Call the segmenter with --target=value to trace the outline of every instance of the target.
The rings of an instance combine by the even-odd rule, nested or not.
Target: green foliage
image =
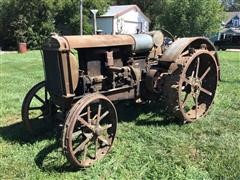
[[[66,34],[79,34],[79,28],[80,18],[79,14],[80,8],[80,1],[78,0],[66,0],[60,2],[56,10],[57,13],[55,18],[56,22],[55,23],[57,28],[61,33]],[[98,9],[100,14],[101,14],[106,10],[110,3],[110,0],[84,0],[83,3],[83,26],[84,34],[91,34],[92,32],[92,25],[90,20],[92,17],[92,15],[90,11],[92,9]]]
[[[159,21],[162,21],[164,27],[176,35],[181,36],[196,36],[207,35],[218,31],[222,20],[223,16],[222,14],[223,10],[220,3],[215,0],[207,0],[202,1],[196,0],[175,0],[169,2],[168,7],[166,11],[167,16],[161,18]]]
[[[35,84],[43,80],[44,76],[42,69],[41,55],[39,51],[31,51],[25,54],[0,54],[0,143],[0,179],[37,179],[41,180],[52,179],[158,179],[239,179],[240,175],[240,132],[240,92],[240,72],[239,52],[219,52],[220,57],[222,80],[218,87],[215,102],[208,115],[196,123],[186,124],[182,126],[166,121],[158,106],[154,105],[141,105],[124,104],[120,103],[117,107],[119,118],[117,133],[117,137],[112,150],[108,156],[92,167],[85,170],[74,171],[69,168],[67,161],[60,148],[61,143],[55,141],[55,136],[54,131],[38,137],[30,136],[22,125],[20,112],[23,99],[28,90]]]
[[[128,4],[137,4],[150,19],[151,19],[152,29],[164,28],[168,30],[173,34],[181,37],[186,36],[195,36],[206,35],[211,34],[218,31],[220,27],[223,16],[223,9],[220,2],[213,0],[161,0],[132,0],[134,1],[127,0],[115,1],[121,4],[127,3]]]
[[[26,18],[27,17],[22,16],[24,15],[19,15],[19,18],[18,16],[17,21],[13,21],[11,24],[12,28],[16,29],[14,33],[14,35],[16,38],[17,42],[27,42],[27,38],[28,26],[28,22]]]
[[[79,24],[80,20],[79,11],[79,0],[67,0],[63,1],[53,0],[34,0],[30,1],[20,0],[0,0],[0,45],[6,48],[11,47],[16,47],[16,44],[21,41],[27,42],[30,48],[39,48],[44,40],[49,36],[51,32],[57,32],[61,34],[79,34]],[[151,28],[154,29],[164,28],[178,36],[186,36],[207,35],[218,31],[223,15],[223,8],[219,2],[215,0],[144,0],[119,0],[113,1],[117,4],[137,4],[151,20]],[[92,16],[90,9],[98,9],[100,15],[105,11],[112,1],[110,0],[84,0],[83,23],[84,34],[92,34],[92,24],[90,20]]]
[[[4,44],[3,44],[5,48],[10,47],[16,47],[17,43],[22,42],[26,42],[30,48],[39,48],[44,40],[44,38],[50,34],[50,32],[55,30],[54,26],[54,22],[53,5],[52,1],[38,0],[27,1],[23,0],[11,0],[7,1],[5,0],[2,5],[1,10],[0,16],[2,20],[1,23],[2,30],[1,32],[3,39]]]
[[[63,1],[53,0],[33,0],[29,1],[21,0],[1,0],[0,11],[0,39],[4,48],[15,47],[19,41],[26,42],[30,48],[39,48],[51,32],[57,32],[65,34],[79,34],[79,0],[67,0]],[[111,0],[84,0],[84,33],[88,34],[92,32],[92,29],[90,21],[91,15],[89,10],[95,8],[93,9],[98,9],[101,14],[108,6]]]
[[[1,11],[3,3],[3,0],[0,0],[0,47],[2,47],[3,41],[3,31],[2,33],[3,27],[3,21],[1,17]]]

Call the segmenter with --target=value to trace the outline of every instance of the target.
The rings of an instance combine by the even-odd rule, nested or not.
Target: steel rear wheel
[[[63,148],[66,155],[69,160],[73,166],[78,167],[88,167],[92,165],[97,161],[101,159],[108,153],[112,146],[115,137],[117,125],[117,115],[116,110],[113,104],[109,99],[104,96],[100,94],[90,94],[92,95],[85,96],[74,105],[67,116],[66,121],[64,128],[63,135]]]
[[[179,82],[179,91],[178,93],[179,97],[180,117],[182,116],[187,122],[191,122],[196,120],[205,115],[213,102],[217,86],[218,79],[217,70],[217,65],[214,57],[209,54],[205,53],[199,53],[193,56],[184,69]]]
[[[22,119],[26,128],[31,134],[35,134],[35,135],[46,132],[47,131],[52,127],[52,116],[56,110],[56,106],[55,106],[51,103],[50,96],[48,92],[45,87],[45,81],[43,81],[33,86],[30,90],[25,97],[22,106]]]
[[[184,122],[193,122],[206,115],[213,102],[216,91],[218,80],[218,69],[215,57],[212,54],[212,53],[206,50],[196,50],[195,53],[184,57],[184,61],[176,62],[179,68],[173,73],[172,78],[167,88],[169,89],[168,93],[168,97],[166,101],[168,108],[175,116]]]

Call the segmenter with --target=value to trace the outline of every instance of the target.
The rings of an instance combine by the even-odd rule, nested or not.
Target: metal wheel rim
[[[197,53],[187,62],[187,63],[184,69],[180,78],[179,85],[178,98],[179,96],[179,103],[180,111],[186,122],[191,122],[196,120],[202,117],[207,113],[213,102],[217,85],[218,76],[217,65],[215,58],[210,54],[207,52],[201,51]],[[191,86],[191,94],[193,89],[199,89],[195,91],[199,91],[201,92],[195,94],[195,103],[197,108],[192,107],[187,113],[185,107],[182,97],[181,97],[184,87],[183,85],[184,83]],[[209,60],[211,60],[210,65],[209,67],[205,68],[204,70],[200,70],[201,64],[207,64],[206,60],[205,59],[204,61],[202,56],[208,56]],[[190,67],[193,66],[193,61],[195,65],[196,63],[196,72],[192,72],[193,74],[189,79],[189,73],[186,78],[186,75]],[[211,84],[212,88],[211,87],[211,92],[204,87],[203,88],[204,84],[206,87],[206,84]],[[208,101],[205,105],[203,101]],[[208,82],[212,79],[213,83]],[[210,74],[214,75],[212,76],[214,77],[210,77]],[[210,96],[210,99],[206,97],[206,96]],[[184,96],[184,101],[185,100],[186,96]],[[206,81],[205,78],[209,78]],[[200,99],[201,105],[199,102]],[[209,68],[211,66],[210,71]],[[190,78],[192,78],[191,82]],[[196,82],[196,84],[193,83]]]
[[[38,134],[47,130],[50,128],[49,124],[51,119],[52,109],[54,105],[50,103],[50,96],[46,89],[45,88],[45,81],[43,81],[39,83],[32,87],[25,97],[22,106],[22,119],[28,131],[32,134]],[[36,126],[43,124],[41,123],[47,123],[46,126],[44,124],[44,129],[42,129],[38,127],[34,127],[34,121],[40,121],[37,123],[40,123],[41,120],[42,122]],[[38,106],[32,106],[33,101],[37,101],[40,103],[37,103],[42,105]],[[36,94],[43,90],[44,87],[44,94],[44,98],[38,94]],[[35,116],[34,113],[40,113],[41,111],[41,115],[36,115],[36,117],[31,117],[30,113],[33,113],[33,116]]]
[[[101,159],[108,153],[112,146],[115,137],[117,125],[117,115],[116,110],[114,106],[111,101],[104,96],[100,94],[93,94],[81,99],[70,111],[66,121],[63,136],[63,148],[68,158],[72,164],[77,167],[84,167],[82,168],[88,167],[92,165],[97,161]],[[96,129],[96,124],[90,123],[85,120],[88,119],[88,112],[82,112],[87,109],[88,110],[87,106],[97,99],[106,102],[111,108],[111,112],[105,117],[111,117],[111,126],[107,130],[111,129],[111,138],[104,141],[102,135],[97,136]],[[81,128],[78,130],[84,132],[81,134],[85,136],[76,147],[73,142],[73,137],[72,135],[76,133],[76,123],[80,122]],[[88,147],[94,143],[95,149],[95,157],[88,155],[89,151]],[[89,119],[96,120],[94,117],[98,119],[100,115],[96,114]],[[102,144],[106,143],[106,147],[99,147],[100,141],[102,141]],[[105,115],[100,112],[101,116]],[[86,122],[89,124],[87,126]],[[101,127],[101,122],[99,122]],[[84,125],[85,127],[87,129],[84,129]],[[99,112],[99,105],[98,110]],[[91,111],[91,106],[90,109]]]

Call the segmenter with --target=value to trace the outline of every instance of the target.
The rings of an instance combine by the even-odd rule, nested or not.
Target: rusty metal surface
[[[198,46],[199,49],[202,43],[203,44],[207,44],[209,50],[211,51],[215,51],[215,47],[214,46],[207,38],[203,37],[195,37],[191,38],[180,38],[178,39],[166,50],[161,58],[161,61],[165,61],[172,62],[176,61],[180,55],[185,51],[183,50],[188,50],[189,45]],[[195,42],[196,44],[196,45],[194,44]]]
[[[193,49],[202,49],[204,48],[210,52],[215,58],[217,63],[218,73],[218,78],[220,81],[220,63],[215,47],[212,42],[208,39],[204,37],[193,37],[189,38],[180,38],[178,39],[165,51],[160,59],[160,61],[166,62],[170,62],[181,61],[181,59],[183,59],[184,54],[188,53],[189,48]]]
[[[43,50],[44,58],[45,76],[46,82],[46,86],[50,93],[59,96],[72,96],[77,87],[79,79],[79,69],[77,60],[75,56],[69,51],[64,51],[60,53],[57,51]]]
[[[156,69],[150,69],[147,73],[146,78],[146,82],[145,80],[146,87],[149,92],[150,93],[154,94],[155,93],[160,93],[162,89],[159,88],[159,82],[158,82],[161,78],[161,72]]]
[[[52,50],[63,51],[68,50],[70,49],[69,45],[65,39],[63,38],[65,37],[59,36],[56,34],[55,34],[51,36],[52,37],[48,39],[43,45],[43,50]]]
[[[73,94],[77,87],[79,78],[79,70],[77,61],[75,57],[72,53],[62,53],[61,56],[61,66],[63,67],[62,70],[62,78],[64,81],[66,94],[64,95],[69,96],[70,96]]]
[[[131,35],[86,35],[84,36],[64,36],[64,37],[68,44],[70,48],[89,48],[100,47],[119,46],[134,45],[135,42]]]

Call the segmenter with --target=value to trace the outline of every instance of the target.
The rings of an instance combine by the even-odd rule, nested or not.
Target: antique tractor
[[[181,38],[174,41],[171,45],[165,41],[167,39],[162,31],[156,31],[146,34],[124,35],[95,35],[73,36],[62,36],[54,35],[43,45],[43,60],[45,76],[45,81],[38,83],[29,91],[24,100],[22,108],[22,118],[28,130],[32,133],[36,133],[40,130],[51,127],[48,123],[57,122],[62,126],[62,146],[63,150],[71,164],[78,167],[89,167],[108,153],[113,143],[116,133],[118,116],[113,101],[126,100],[134,100],[139,103],[153,101],[164,104],[168,113],[183,122],[193,122],[205,115],[213,102],[219,77],[219,61],[213,44],[207,39],[203,37]]]

